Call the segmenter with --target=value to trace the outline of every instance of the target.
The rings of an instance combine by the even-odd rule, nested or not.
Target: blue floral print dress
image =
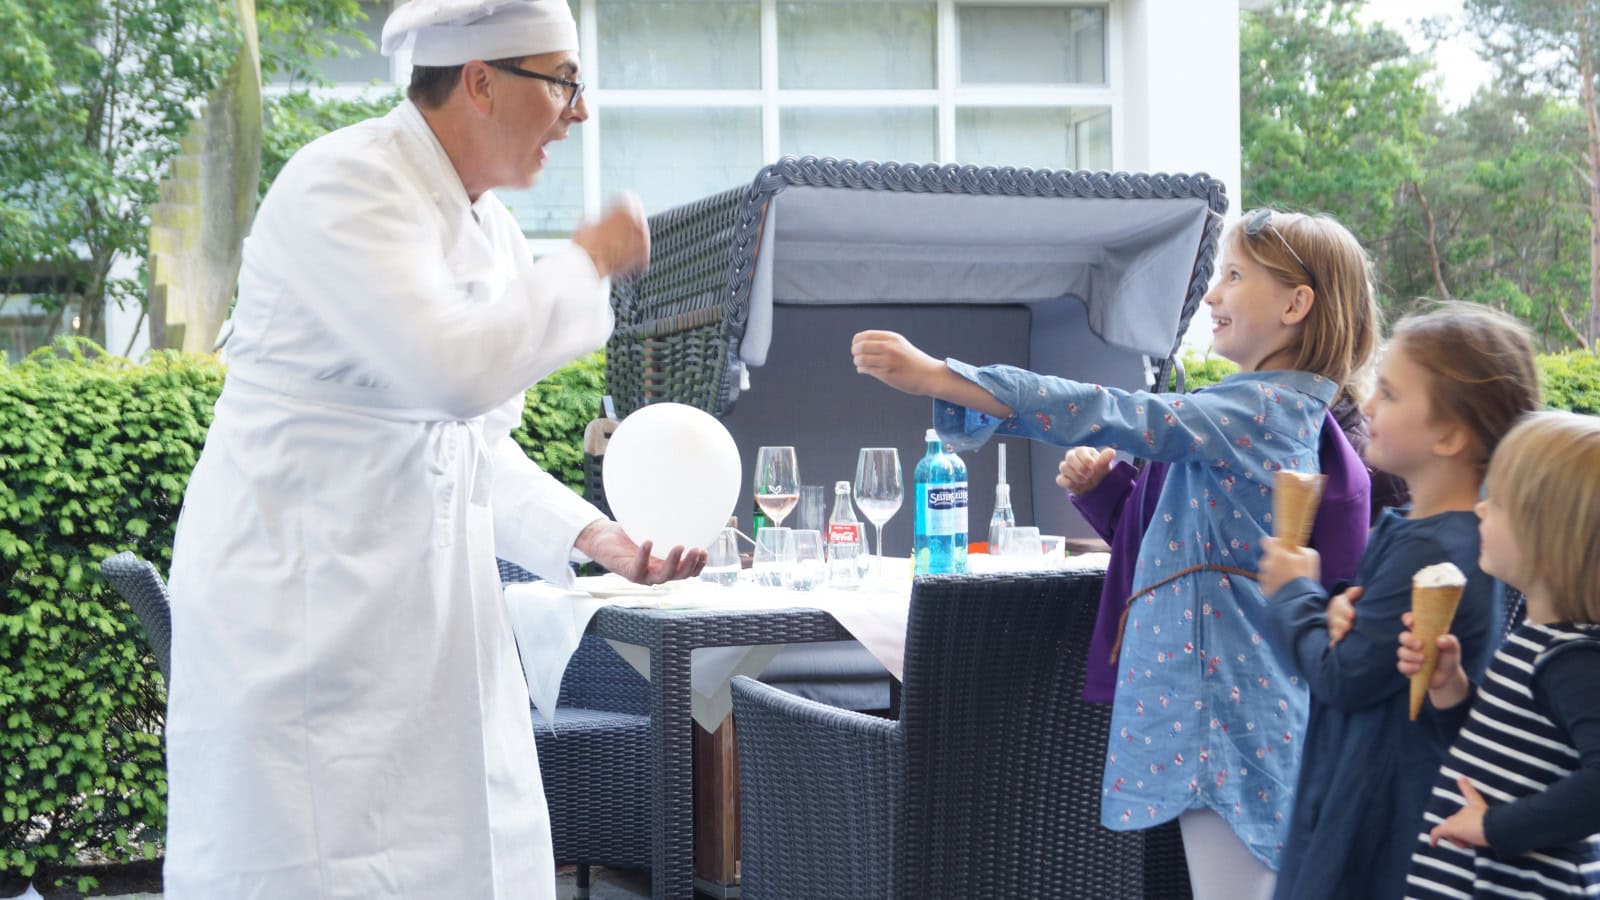
[[[1225,570],[1256,571],[1262,537],[1271,533],[1271,484],[1277,469],[1317,472],[1319,434],[1325,411],[1339,389],[1335,381],[1296,370],[1239,373],[1196,395],[1132,392],[1037,374],[1009,366],[976,367],[947,359],[949,369],[986,389],[1014,412],[1004,420],[947,401],[934,400],[934,426],[957,450],[977,447],[997,432],[1064,446],[1108,447],[1173,464],[1141,547],[1124,632],[1102,792],[1102,824],[1113,830],[1141,830],[1171,820],[1189,808],[1210,807],[1223,817],[1253,854],[1273,869],[1286,836],[1308,714],[1308,691],[1289,666],[1270,649],[1261,635],[1262,595],[1254,579]]]

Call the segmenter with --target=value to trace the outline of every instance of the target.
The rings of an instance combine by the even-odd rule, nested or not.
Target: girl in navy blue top
[[[1441,715],[1466,720],[1437,775],[1421,826],[1392,835],[1413,851],[1406,887],[1407,897],[1594,897],[1600,894],[1600,590],[1600,419],[1568,413],[1542,413],[1519,424],[1497,450],[1488,474],[1486,499],[1479,505],[1482,569],[1525,593],[1528,620],[1514,631],[1496,655],[1482,684],[1474,689],[1461,667],[1461,644],[1454,634],[1438,638],[1439,664],[1429,685],[1428,701]],[[1399,637],[1399,671],[1408,677],[1421,670],[1421,641],[1408,630]]]
[[[1400,322],[1380,365],[1377,389],[1364,408],[1370,419],[1367,463],[1405,478],[1414,501],[1408,509],[1385,511],[1375,527],[1350,594],[1360,602],[1332,604],[1320,581],[1317,552],[1269,543],[1261,562],[1261,586],[1269,595],[1264,632],[1271,644],[1309,684],[1313,705],[1275,897],[1285,900],[1352,898],[1391,900],[1402,895],[1412,847],[1394,836],[1414,831],[1447,743],[1430,724],[1409,722],[1409,682],[1394,670],[1394,647],[1410,602],[1412,575],[1426,566],[1449,561],[1468,576],[1454,625],[1469,678],[1479,680],[1499,642],[1501,620],[1492,579],[1479,571],[1476,505],[1490,455],[1518,418],[1538,407],[1538,384],[1531,341],[1520,323],[1480,306],[1454,306]]]

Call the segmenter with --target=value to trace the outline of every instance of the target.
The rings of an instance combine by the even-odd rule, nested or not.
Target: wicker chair
[[[100,568],[104,577],[128,603],[143,626],[146,641],[164,678],[170,679],[170,647],[171,643],[170,598],[161,576],[153,565],[130,552],[124,551],[102,561]]]
[[[650,756],[651,752],[648,683],[601,638],[585,635],[564,673],[552,733],[535,712],[536,747],[551,823],[556,863],[578,865],[576,897],[588,897],[590,864],[614,868],[649,869],[651,862]],[[498,560],[501,579],[506,584],[533,581],[537,577],[509,561]]]
[[[741,677],[732,685],[742,782],[743,892],[754,900],[895,897],[1137,898],[1146,895],[1144,834],[1110,832],[1099,825],[1101,778],[1110,708],[1080,701],[1086,653],[1102,576],[1092,573],[920,578],[914,588],[907,635],[904,689],[899,722],[818,705]]]
[[[768,211],[775,197],[790,187],[831,188],[879,193],[1143,201],[1197,200],[1216,214],[1206,219],[1187,284],[1174,285],[1174,303],[1181,309],[1174,332],[1159,337],[1170,350],[1156,359],[1158,383],[1163,383],[1175,361],[1181,337],[1208,287],[1226,199],[1222,183],[1206,175],[1147,174],[926,165],[787,157],[760,170],[751,183],[650,216],[652,249],[649,269],[639,277],[614,281],[611,300],[617,322],[607,346],[607,393],[614,397],[618,414],[624,416],[649,403],[664,401],[693,405],[721,418],[728,415],[741,391],[740,343],[750,322],[752,291]]]

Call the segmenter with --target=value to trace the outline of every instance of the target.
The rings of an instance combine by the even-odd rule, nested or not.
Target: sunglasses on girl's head
[[[1299,265],[1307,277],[1309,284],[1314,287],[1315,279],[1311,270],[1300,256],[1275,225],[1271,222],[1273,211],[1269,208],[1261,208],[1254,213],[1243,223],[1243,229],[1245,234],[1252,237],[1259,235],[1263,230],[1269,228]]]

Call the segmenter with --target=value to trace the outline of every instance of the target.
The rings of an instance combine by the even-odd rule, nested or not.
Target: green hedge
[[[1236,364],[1222,357],[1209,354],[1201,355],[1185,352],[1181,358],[1185,372],[1186,389],[1190,391],[1215,384],[1228,375],[1236,373],[1239,369]]]
[[[1538,361],[1545,403],[1548,408],[1591,414],[1600,414],[1600,357],[1588,351],[1570,351],[1565,353],[1541,355]]]
[[[4,759],[0,813],[0,870],[30,876],[39,864],[70,863],[86,853],[123,860],[156,854],[165,813],[165,773],[161,731],[165,700],[159,674],[145,650],[132,612],[97,574],[100,559],[129,549],[165,568],[182,491],[204,435],[221,379],[216,363],[165,352],[138,367],[86,344],[63,343],[0,370],[0,695],[0,758]]]
[[[181,497],[209,424],[224,370],[211,358],[161,351],[141,365],[107,355],[93,344],[64,342],[8,367],[0,356],[0,715],[0,872],[49,881],[52,867],[90,858],[126,861],[158,853],[166,816],[162,726],[164,687],[132,612],[98,574],[98,561],[129,549],[166,571]],[[598,408],[604,375],[604,358],[597,353],[557,372],[530,392],[519,442],[555,476],[577,489],[582,483],[582,429]]]
[[[1546,408],[1600,415],[1600,357],[1588,351],[1576,350],[1563,353],[1540,355],[1536,357]],[[1186,353],[1183,357],[1187,378],[1187,385],[1190,390],[1216,383],[1227,375],[1238,371],[1238,367],[1228,360],[1208,354],[1204,356]]]
[[[599,414],[605,379],[604,353],[598,352],[570,364],[534,386],[528,393],[521,430],[513,433],[513,438],[544,470],[581,493],[584,479],[582,437],[586,425]]]

